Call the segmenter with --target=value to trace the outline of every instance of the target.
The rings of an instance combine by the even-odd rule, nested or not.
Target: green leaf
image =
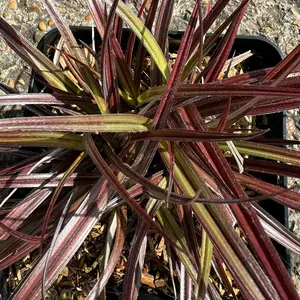
[[[157,216],[160,223],[166,233],[182,247],[186,248],[187,247],[187,243],[185,239],[185,237],[181,228],[175,220],[169,211],[166,207],[162,206],[157,213]],[[191,261],[187,255],[181,251],[177,249],[175,249],[176,252],[178,256],[183,263],[188,273],[192,279],[195,284],[196,282],[197,276],[197,272]]]
[[[170,73],[169,67],[164,55],[161,49],[157,43],[155,39],[149,30],[145,26],[143,22],[129,10],[127,6],[121,1],[119,1],[116,13],[123,19],[136,35],[144,46],[150,55],[161,72],[165,80],[169,77]],[[105,0],[106,4],[112,5],[113,1],[109,0]]]
[[[207,234],[203,229],[202,232],[201,253],[201,267],[199,271],[200,278],[199,279],[199,288],[198,297],[202,299],[204,299],[206,294],[207,288],[209,282],[209,278],[211,269],[211,264],[213,256],[213,245],[209,238]]]
[[[195,215],[198,220],[204,228],[216,247],[218,251],[222,256],[227,265],[230,270],[235,272],[238,284],[244,296],[251,295],[258,299],[263,298],[262,293],[257,284],[252,276],[253,272],[258,266],[250,253],[246,251],[247,249],[245,245],[240,243],[239,247],[233,248],[229,241],[238,239],[234,232],[226,217],[220,214],[222,211],[218,205],[205,205],[198,203],[192,203],[192,208]],[[209,196],[210,191],[208,190],[199,174],[190,160],[179,147],[174,147],[175,158],[178,163],[179,172],[174,172],[174,177],[178,185],[184,194],[190,195],[193,192],[195,196],[195,188],[202,192],[205,196]],[[159,149],[167,167],[168,163],[167,144],[161,141]],[[266,278],[261,271],[260,274],[256,273],[260,280],[266,281]],[[244,256],[241,258],[236,254],[241,251],[241,246],[244,251]],[[217,214],[222,221],[222,223],[219,222],[212,213]],[[209,249],[204,250],[208,251]]]
[[[71,116],[56,116],[42,117],[20,118],[13,118],[0,120],[0,138],[3,137],[9,139],[10,134],[4,132],[12,132],[21,131],[24,133],[17,135],[21,137],[23,134],[31,136],[30,132],[43,132],[46,137],[56,136],[58,132],[89,132],[93,133],[102,132],[136,132],[147,131],[151,124],[151,120],[142,116],[130,114],[106,114],[102,115],[93,115]],[[73,136],[76,142],[77,141],[82,138],[74,134],[72,135],[66,135],[65,138],[71,140]]]
[[[43,131],[39,132],[21,132],[19,130],[15,131],[12,131],[8,133],[0,132],[0,145],[7,146],[17,146],[46,147],[54,147],[70,149],[78,150],[82,150],[84,149],[82,137],[75,134],[69,133],[47,132]]]
[[[299,165],[300,165],[300,153],[297,151],[274,146],[270,145],[262,144],[251,142],[233,142],[239,153],[244,154],[251,156],[259,157],[272,160]],[[220,149],[225,150],[229,150],[228,145],[222,142],[218,143]]]
[[[104,114],[109,113],[109,110],[106,104],[105,99],[103,99],[98,81],[94,77],[92,73],[87,66],[88,65],[87,60],[82,50],[79,46],[71,30],[64,21],[55,6],[53,0],[41,0],[44,4],[48,12],[53,19],[63,39],[66,44],[71,55],[72,55],[79,61],[83,62],[83,64],[77,64],[78,69],[80,70],[80,74],[85,82],[89,88],[90,92],[95,99],[98,105],[100,112]]]

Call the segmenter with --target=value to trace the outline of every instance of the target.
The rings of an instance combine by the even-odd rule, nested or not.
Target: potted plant
[[[0,142],[2,150],[20,157],[17,163],[1,169],[0,182],[2,190],[1,217],[1,270],[29,257],[33,262],[26,274],[19,273],[21,282],[13,292],[12,299],[41,299],[56,280],[62,280],[64,267],[77,256],[77,264],[81,264],[80,249],[92,256],[86,242],[87,237],[96,251],[94,277],[90,282],[89,300],[104,296],[112,291],[109,282],[122,283],[122,299],[137,299],[141,281],[172,296],[180,294],[182,299],[198,298],[243,297],[251,299],[297,299],[298,295],[287,271],[272,243],[270,237],[299,253],[299,240],[256,203],[270,198],[288,207],[299,209],[299,194],[290,189],[283,188],[252,176],[248,171],[298,177],[300,160],[298,152],[280,147],[290,141],[267,138],[267,129],[256,129],[257,116],[299,107],[299,77],[291,76],[300,62],[300,46],[275,67],[247,72],[247,68],[237,64],[249,54],[230,55],[237,31],[249,1],[243,1],[230,17],[205,40],[205,34],[229,1],[221,1],[203,11],[199,0],[195,5],[188,25],[177,50],[172,50],[169,58],[168,31],[174,1],[163,1],[159,8],[158,1],[152,1],[144,21],[140,20],[145,9],[144,4],[140,9],[139,17],[134,15],[123,1],[105,0],[107,7],[96,0],[86,1],[102,41],[101,48],[76,40],[50,0],[44,2],[63,39],[50,48],[49,58],[36,49],[2,19],[0,19],[0,36],[36,71],[35,79],[47,88],[42,93],[20,94],[2,85],[8,94],[0,98],[2,104],[19,104],[29,108],[34,115],[0,120]],[[123,20],[131,30],[125,49],[121,47]],[[157,10],[156,30],[152,36],[151,31]],[[77,285],[77,298],[81,293]]]

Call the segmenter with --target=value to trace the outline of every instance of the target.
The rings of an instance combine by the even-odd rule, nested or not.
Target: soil
[[[250,0],[247,11],[239,32],[240,34],[259,35],[264,36],[277,44],[280,48],[284,55],[288,54],[294,47],[300,43],[300,2],[293,0]],[[40,2],[36,0],[0,0],[1,15],[28,39],[36,45],[45,33],[53,28],[53,22],[48,15]],[[26,92],[28,88],[30,70],[26,64],[6,46],[4,42],[0,41],[0,80],[16,88],[21,92]],[[56,0],[60,12],[70,25],[80,25],[91,26],[92,22],[91,17],[88,13],[87,7],[84,0]],[[172,30],[184,30],[189,18],[194,0],[177,0],[173,20],[171,27]],[[299,110],[292,110],[287,113],[287,138],[298,140],[300,139],[300,115]],[[296,286],[300,294],[300,276],[299,272],[300,264],[300,257],[292,254],[292,275]],[[291,210],[289,218],[291,230],[300,237],[300,214]],[[18,116],[22,114],[22,108],[18,106],[12,107],[10,106],[0,107],[0,117],[14,116]],[[242,1],[238,0],[231,0],[226,11],[223,12],[222,17],[228,16],[237,6]],[[290,178],[288,183],[299,182]],[[214,25],[221,23],[222,19]]]

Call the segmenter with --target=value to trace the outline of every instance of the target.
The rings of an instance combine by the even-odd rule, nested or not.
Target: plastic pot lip
[[[241,52],[244,51],[250,50],[257,54],[262,56],[265,55],[264,65],[256,68],[257,69],[270,67],[274,66],[282,60],[284,56],[278,46],[273,42],[269,40],[264,36],[258,35],[237,35],[235,41],[237,48],[242,48]],[[37,46],[37,50],[38,49],[45,54],[47,50],[49,45],[53,45],[56,40],[60,34],[58,28],[53,28],[42,37]],[[90,26],[69,26],[73,33],[86,32],[91,32],[92,28],[95,28],[96,37],[99,41],[99,35],[97,31],[96,27]],[[180,39],[184,35],[184,31],[178,31],[170,30],[168,34],[169,38],[174,39]],[[128,28],[123,28],[123,32],[128,34],[132,31]],[[29,93],[31,90],[32,84],[30,84]],[[242,47],[245,43],[247,46]],[[209,32],[206,36],[210,36]],[[266,51],[268,54],[266,57]],[[220,35],[219,39],[222,37]],[[121,41],[124,43],[125,41]]]
[[[266,37],[262,35],[246,35],[242,34],[244,35],[237,35],[236,38],[238,40],[243,40],[260,41],[274,48],[278,54],[283,60],[284,56],[277,44],[272,41],[271,41]],[[53,28],[43,36],[37,46],[38,49],[42,48],[47,40],[55,39],[59,33],[59,32],[57,28]],[[90,26],[70,26],[70,29],[75,32],[78,31],[89,31],[94,27]],[[184,33],[184,31],[170,30],[169,32],[169,36],[182,36]],[[130,29],[124,27],[123,31],[126,32],[130,32]],[[210,35],[208,32],[208,36]]]

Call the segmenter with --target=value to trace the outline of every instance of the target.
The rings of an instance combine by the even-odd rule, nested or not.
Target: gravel
[[[250,0],[247,11],[239,32],[240,34],[259,35],[266,37],[277,44],[285,55],[292,51],[294,47],[300,43],[300,1],[290,0]],[[54,26],[52,21],[40,2],[35,0],[0,0],[1,15],[28,39],[36,45],[43,35]],[[0,40],[0,80],[15,87],[21,92],[27,91],[29,79],[30,69]],[[80,25],[91,26],[92,22],[84,0],[56,0],[59,10],[66,20],[71,25]],[[173,22],[171,26],[171,30],[184,30],[189,18],[195,0],[176,0],[177,4],[175,8]],[[287,113],[287,138],[291,139],[300,140],[300,115],[299,110],[292,110]],[[296,255],[292,255],[292,275],[296,286],[300,292],[300,276],[299,272],[300,262],[300,257]],[[300,214],[290,210],[290,220],[291,230],[300,237]],[[21,107],[5,107],[0,109],[0,117],[21,115],[22,111]],[[237,6],[241,1],[235,0],[231,0],[226,10],[222,13],[221,20],[230,14]],[[293,179],[289,179],[289,185],[296,181]],[[216,26],[222,21],[217,21],[215,25]],[[300,146],[295,146],[298,150]]]

